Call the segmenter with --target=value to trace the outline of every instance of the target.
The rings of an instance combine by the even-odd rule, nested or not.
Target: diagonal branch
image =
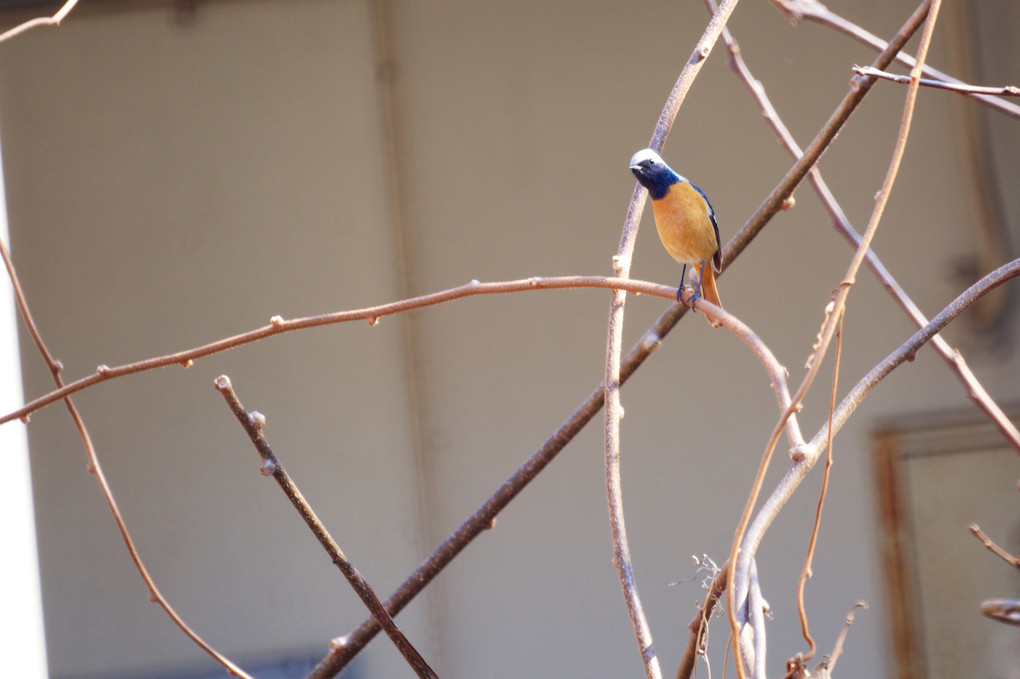
[[[22,23],[0,34],[0,42],[3,42],[33,28],[43,26],[58,26],[77,4],[78,0],[67,0],[56,13],[49,17],[38,17]]]
[[[436,577],[475,537],[493,526],[497,516],[555,457],[594,416],[603,405],[604,384],[600,384],[581,405],[511,477],[422,563],[384,603],[386,610],[394,616]],[[737,318],[703,300],[697,300],[697,308],[711,318],[713,323],[731,330],[759,359],[769,376],[781,411],[787,408],[791,399],[786,380],[786,371],[761,339]],[[348,634],[333,641],[330,652],[309,675],[309,679],[326,679],[339,673],[380,630],[377,620],[370,619]],[[688,307],[674,303],[631,349],[621,365],[621,384],[625,382],[660,344],[661,340],[686,312]],[[806,446],[796,418],[792,417],[788,422],[787,431],[791,446],[797,448]],[[664,295],[675,295],[675,288],[662,287]]]
[[[794,24],[807,19],[847,34],[859,42],[879,51],[887,50],[887,43],[858,25],[831,11],[818,0],[771,0],[773,4]],[[971,97],[990,107],[1013,117],[1020,117],[1020,106],[987,94],[971,93]],[[961,81],[929,65],[924,65],[923,73],[934,79],[949,83],[963,84]],[[896,60],[912,69],[916,64],[915,58],[905,52],[896,55]]]
[[[972,522],[968,527],[969,530],[987,549],[1013,567],[1020,569],[1020,555],[1016,555],[1012,554],[998,545],[982,531],[978,524]]]
[[[260,472],[274,478],[335,564],[418,676],[424,679],[436,679],[437,675],[399,629],[369,584],[342,551],[277,458],[264,434],[265,417],[260,413],[247,411],[236,396],[229,377],[222,375],[214,381],[215,387],[221,394],[252,441],[263,460]]]
[[[391,615],[396,615],[481,533],[493,526],[497,516],[567,445],[595,416],[603,406],[604,383],[600,383],[578,407],[518,469],[428,557],[415,569],[384,603]],[[333,641],[329,652],[313,670],[307,679],[328,679],[335,676],[348,665],[379,631],[378,623],[371,617],[348,634]],[[630,377],[659,346],[662,340],[686,312],[688,307],[673,303],[633,346],[621,364],[621,384],[625,383]],[[675,294],[675,288],[670,288],[671,294]]]

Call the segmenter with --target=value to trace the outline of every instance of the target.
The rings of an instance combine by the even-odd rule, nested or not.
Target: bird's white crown
[[[630,165],[633,166],[637,165],[643,161],[650,160],[654,163],[658,163],[665,164],[664,160],[662,159],[660,155],[650,148],[646,148],[635,153],[630,160]]]

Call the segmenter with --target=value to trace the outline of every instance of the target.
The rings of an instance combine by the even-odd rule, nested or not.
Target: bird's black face
[[[649,192],[653,200],[659,200],[667,194],[670,186],[680,180],[679,176],[655,154],[648,149],[637,153],[631,160],[630,168],[637,179]]]

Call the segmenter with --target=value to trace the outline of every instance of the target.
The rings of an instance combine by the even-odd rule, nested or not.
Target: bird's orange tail
[[[706,262],[706,266],[703,267],[703,278],[701,282],[701,292],[704,299],[709,302],[721,308],[722,307],[716,283],[715,274],[712,266],[712,262]]]

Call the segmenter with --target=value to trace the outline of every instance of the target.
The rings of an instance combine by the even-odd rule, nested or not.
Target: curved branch
[[[661,669],[653,648],[651,632],[638,595],[626,535],[620,477],[620,425],[623,414],[620,398],[622,345],[625,295],[617,289],[610,294],[605,373],[604,446],[607,501],[614,554],[613,563],[617,570],[628,612],[648,679],[660,679]],[[681,104],[716,42],[738,0],[725,0],[713,16],[668,97],[650,141],[650,148],[661,150]],[[623,227],[617,255],[613,258],[614,274],[620,278],[628,278],[640,220],[644,208],[646,192],[639,184],[635,184]]]
[[[286,320],[278,316],[272,318],[270,324],[244,333],[178,352],[113,367],[102,365],[93,373],[28,402],[23,407],[0,417],[0,425],[18,418],[26,421],[30,414],[67,396],[99,383],[123,376],[175,365],[190,367],[193,361],[269,337],[306,328],[365,319],[374,327],[382,317],[415,309],[439,304],[475,295],[503,294],[535,290],[571,288],[614,288],[634,293],[675,300],[675,288],[633,279],[624,280],[601,276],[563,276],[549,278],[535,277],[510,281],[483,283],[473,281],[465,285],[413,298],[365,308]]]
[[[43,26],[58,26],[77,4],[78,0],[67,0],[61,8],[56,13],[49,17],[38,17],[22,23],[0,34],[0,42],[3,42],[33,28]]]
[[[230,675],[247,679],[253,679],[228,658],[217,651],[193,630],[189,627],[159,590],[144,564],[132,538],[103,471],[96,450],[82,418],[71,398],[66,395],[62,397],[85,448],[88,462],[87,471],[94,475],[131,559],[149,591],[149,600],[159,605],[183,633],[210,656],[222,665]],[[58,389],[63,386],[61,362],[55,359],[46,346],[31,313],[6,245],[0,239],[0,255],[6,268],[13,288],[16,304],[32,339],[40,355],[47,366]]]

